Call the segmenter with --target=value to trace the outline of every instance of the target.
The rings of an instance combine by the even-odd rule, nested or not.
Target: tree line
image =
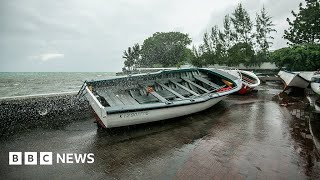
[[[203,41],[200,45],[189,48],[192,41],[188,34],[177,32],[158,32],[144,40],[142,45],[136,44],[124,51],[123,57],[126,69],[131,70],[137,67],[176,67],[188,63],[198,67],[203,67],[216,64],[231,66],[236,66],[241,63],[246,66],[259,65],[263,62],[273,62],[280,67],[285,66],[292,70],[310,70],[320,66],[320,50],[319,46],[320,26],[320,17],[319,0],[305,0],[306,3],[305,7],[301,2],[298,13],[293,12],[294,20],[287,19],[290,27],[284,33],[284,38],[289,41],[289,47],[279,49],[273,52],[269,50],[272,45],[272,41],[274,38],[270,35],[275,31],[271,16],[269,16],[264,7],[257,13],[254,20],[251,19],[247,11],[240,2],[231,14],[224,15],[223,26],[221,29],[216,25],[211,28],[209,32],[204,33],[203,37]]]
[[[263,7],[261,11],[257,13],[254,23],[251,19],[246,9],[240,3],[236,8],[231,15],[227,14],[223,20],[223,29],[219,29],[217,25],[211,28],[210,32],[206,32],[203,37],[203,43],[197,47],[193,46],[193,52],[195,56],[191,64],[199,67],[216,64],[232,66],[236,66],[241,63],[247,66],[258,65],[263,62],[268,61],[269,49],[272,44],[273,37],[270,34],[276,30],[272,28],[274,25],[270,17],[267,13],[265,8]]]
[[[288,18],[286,19],[289,24],[289,29],[284,31],[284,38],[289,41],[288,43],[289,47],[282,48],[275,51],[271,54],[271,58],[274,63],[279,67],[283,67],[289,70],[296,71],[314,71],[320,68],[320,0],[305,0],[305,6],[301,2],[299,5],[299,11],[297,12],[291,11],[292,14],[294,17],[293,21]]]
[[[141,46],[137,43],[132,47],[128,47],[128,49],[124,51],[123,56],[125,60],[124,63],[127,70],[132,70],[136,67],[174,67],[180,64],[184,64],[185,62],[190,61],[190,57],[192,57],[192,51],[186,47],[191,44],[192,41],[188,34],[184,34],[179,32],[157,32],[150,37],[144,40],[143,44]]]

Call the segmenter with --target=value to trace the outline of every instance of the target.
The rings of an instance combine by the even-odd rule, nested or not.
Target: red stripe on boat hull
[[[251,88],[250,87],[243,84],[242,87],[238,92],[239,94],[243,95],[251,91],[253,89]]]

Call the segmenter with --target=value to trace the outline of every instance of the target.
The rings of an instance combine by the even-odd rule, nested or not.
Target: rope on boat
[[[150,86],[149,85],[146,89],[146,92],[149,93],[154,92],[154,89]]]

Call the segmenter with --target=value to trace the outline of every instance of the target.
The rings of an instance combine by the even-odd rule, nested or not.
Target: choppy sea
[[[66,92],[78,91],[85,80],[90,80],[94,79],[96,80],[109,78],[116,75],[115,73],[109,72],[0,72],[0,98],[7,97],[18,96],[31,95]]]

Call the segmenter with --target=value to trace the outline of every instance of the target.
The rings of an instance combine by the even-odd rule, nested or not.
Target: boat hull
[[[247,84],[246,86],[243,82],[242,87],[238,92],[238,94],[243,95],[248,93],[252,91],[253,89],[254,88],[250,88]]]
[[[312,82],[311,85],[312,90],[317,94],[320,95],[320,83],[318,83]]]
[[[211,99],[205,102],[180,106],[164,108],[158,109],[146,110],[131,112],[118,113],[112,114],[108,114],[106,119],[102,119],[103,127],[111,128],[116,127],[126,126],[130,125],[146,123],[151,122],[174,118],[191,114],[202,111],[209,108],[213,106],[225,98],[227,96],[223,96],[217,98]]]
[[[312,78],[314,75],[315,71],[301,71],[303,72],[299,72],[299,76],[309,82],[310,82]]]
[[[315,74],[312,78],[311,83],[311,87],[314,92],[319,95],[320,95],[320,74]]]
[[[303,89],[308,87],[309,83],[309,82],[302,78],[298,75],[300,73],[296,73],[284,71],[280,71],[278,74],[278,75],[282,80],[285,86],[284,90],[285,89],[287,89],[289,87],[294,87],[303,88]]]

